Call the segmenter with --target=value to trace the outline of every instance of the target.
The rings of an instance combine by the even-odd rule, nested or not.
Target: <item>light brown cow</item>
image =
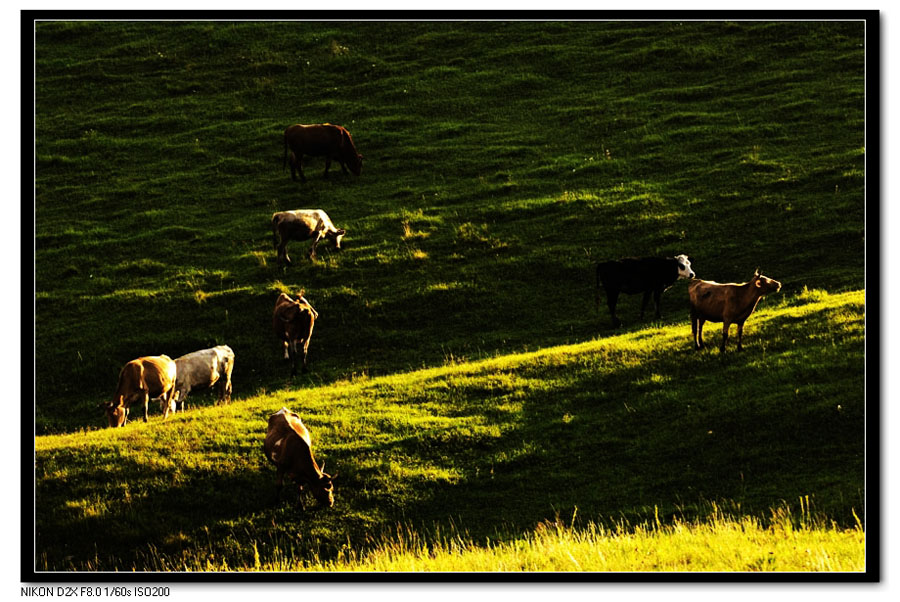
[[[688,288],[691,307],[690,311],[694,346],[697,351],[703,347],[702,330],[705,321],[723,322],[723,331],[720,352],[725,351],[729,328],[732,323],[737,324],[737,350],[742,351],[742,338],[743,324],[753,312],[762,296],[780,290],[781,283],[762,275],[757,268],[752,280],[742,284],[731,283],[723,284],[709,281],[695,280],[690,283]]]
[[[304,373],[308,370],[308,348],[313,330],[315,321],[318,317],[318,313],[303,296],[305,291],[301,291],[296,300],[284,293],[280,294],[276,301],[273,314],[273,330],[276,337],[282,342],[284,350],[284,358],[291,361],[291,377],[297,373],[296,362],[297,351],[302,349],[302,360]]]
[[[140,357],[127,363],[120,372],[117,389],[113,401],[101,404],[107,414],[109,427],[122,427],[126,422],[130,406],[136,403],[144,405],[144,421],[148,422],[148,405],[151,398],[160,398],[161,409],[165,411],[164,420],[168,416],[175,387],[177,369],[175,362],[165,355]]]
[[[333,477],[324,472],[325,464],[320,468],[315,461],[312,450],[310,434],[298,415],[284,407],[269,417],[264,446],[265,455],[277,468],[276,488],[279,498],[283,487],[284,475],[290,476],[298,485],[298,502],[303,509],[302,497],[305,484],[309,486],[315,499],[324,506],[332,507],[334,503],[333,490]]]
[[[324,177],[328,178],[328,172],[332,160],[337,160],[341,166],[343,172],[347,174],[347,166],[354,175],[360,176],[363,157],[357,152],[350,133],[341,126],[326,123],[309,125],[297,124],[289,126],[284,132],[284,148],[283,169],[288,160],[288,155],[290,151],[290,164],[292,180],[297,180],[296,175],[298,171],[301,181],[306,181],[302,168],[303,155],[325,157],[325,168]]]
[[[277,252],[277,261],[292,264],[285,247],[290,240],[299,241],[313,239],[308,256],[313,260],[317,259],[316,250],[317,246],[322,239],[326,238],[334,242],[336,249],[341,249],[341,240],[346,233],[346,229],[337,229],[325,211],[320,209],[300,209],[296,210],[275,212],[272,217],[273,245]]]

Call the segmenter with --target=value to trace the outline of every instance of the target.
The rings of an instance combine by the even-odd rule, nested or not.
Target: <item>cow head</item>
[[[774,292],[778,292],[782,286],[780,282],[762,275],[757,267],[754,276],[754,285],[758,290],[758,292],[762,295],[768,294]]]
[[[346,233],[345,229],[341,228],[329,233],[327,236],[332,240],[333,240],[337,249],[341,249],[341,241],[343,237]]]
[[[119,396],[118,400],[100,404],[100,407],[104,409],[108,422],[108,427],[122,427],[127,421],[127,408],[125,408],[123,396]]]
[[[177,394],[171,397],[167,402],[164,395],[160,397],[160,408],[161,412],[168,416],[168,413],[176,414],[178,405],[176,398]],[[167,405],[168,407],[168,412],[167,409]]]
[[[691,267],[691,260],[687,255],[682,254],[675,257],[677,262],[678,274],[678,279],[682,278],[691,279],[695,278],[695,274]]]
[[[318,317],[318,313],[304,297],[304,291],[303,291],[288,303],[279,308],[277,315],[281,321],[289,324],[294,322],[299,319],[304,312],[309,313],[314,319]]]
[[[331,476],[324,472],[325,463],[323,462],[318,479],[310,483],[310,488],[314,497],[322,506],[333,507],[334,503],[334,495],[333,497],[334,487],[333,482],[337,475]]]
[[[301,290],[301,292],[297,296],[295,303],[298,312],[308,311],[312,315],[314,319],[318,317],[318,313],[313,307],[309,301],[305,297],[305,290]],[[295,316],[299,314],[293,314]]]

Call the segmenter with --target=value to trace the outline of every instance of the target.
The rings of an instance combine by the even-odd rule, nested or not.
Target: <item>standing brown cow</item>
[[[303,509],[302,493],[305,485],[309,485],[315,498],[324,506],[332,507],[334,503],[333,492],[333,477],[324,472],[324,462],[321,468],[317,465],[312,452],[310,434],[298,415],[284,407],[269,417],[264,446],[265,455],[277,468],[276,486],[279,498],[283,487],[284,475],[291,477],[298,485],[298,502]]]
[[[273,316],[273,328],[275,336],[283,343],[284,351],[284,358],[290,360],[291,366],[291,376],[297,375],[296,358],[298,350],[302,348],[302,360],[304,373],[308,370],[308,348],[315,321],[319,315],[316,311],[303,296],[305,291],[301,291],[296,300],[284,293],[280,294],[276,301]]]
[[[288,154],[290,150],[290,163],[292,180],[296,180],[296,172],[299,172],[301,181],[306,181],[302,168],[303,156],[325,156],[325,166],[324,177],[328,178],[328,172],[332,160],[338,161],[344,173],[347,173],[347,167],[356,176],[360,176],[362,164],[362,156],[357,152],[350,133],[341,126],[326,123],[309,125],[297,124],[289,126],[284,132],[284,147],[283,170],[288,161]]]
[[[175,390],[177,368],[175,362],[165,355],[140,357],[127,363],[120,372],[117,388],[113,401],[100,404],[105,410],[110,427],[122,427],[126,422],[130,406],[136,403],[143,404],[144,410],[144,421],[148,422],[148,405],[150,399],[159,397],[161,405],[165,412],[164,419],[168,416],[172,404],[171,400]]]
[[[742,351],[742,338],[743,324],[753,312],[762,296],[780,290],[781,283],[762,275],[757,268],[752,280],[742,284],[729,283],[723,284],[709,281],[693,280],[688,287],[691,307],[690,313],[695,350],[703,347],[702,332],[704,321],[723,322],[723,331],[720,352],[724,352],[731,323],[737,324],[737,350]]]

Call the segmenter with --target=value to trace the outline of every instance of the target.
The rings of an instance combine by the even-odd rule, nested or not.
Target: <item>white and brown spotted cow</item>
[[[292,240],[297,241],[313,240],[308,256],[313,260],[317,259],[316,249],[319,242],[324,238],[334,241],[336,249],[341,249],[341,240],[346,233],[346,229],[336,229],[326,212],[320,209],[298,209],[300,210],[284,211],[274,213],[271,221],[273,233],[273,245],[277,252],[277,262],[291,263],[286,248],[287,243]]]

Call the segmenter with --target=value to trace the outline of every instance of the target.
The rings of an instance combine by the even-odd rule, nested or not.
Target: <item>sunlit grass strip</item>
[[[615,355],[615,368],[645,362],[649,353],[690,347],[690,325],[681,324],[643,329],[584,342],[504,355],[473,361],[450,359],[442,366],[370,378],[365,375],[306,390],[307,406],[313,399],[331,407],[342,398],[357,406],[368,401],[367,391],[383,388],[392,391],[390,396],[395,403],[412,389],[418,390],[427,382],[445,382],[449,379],[460,379],[484,377],[503,371],[510,372],[530,366],[566,365],[577,361],[586,354]],[[843,321],[857,319],[864,314],[865,290],[830,295],[822,291],[804,291],[797,299],[807,301],[803,305],[762,308],[755,312],[745,328],[745,334],[751,334],[770,320],[789,318],[797,319],[830,309],[842,308],[836,317]],[[149,426],[137,420],[130,424],[128,431],[102,430],[35,437],[35,448],[38,453],[66,446],[104,445],[111,441],[136,437],[137,433],[152,432],[157,415],[152,411]],[[275,408],[292,403],[287,399],[297,396],[293,389],[250,397],[226,406],[198,407],[187,420],[215,417],[219,422],[227,417],[239,424],[248,409]],[[856,327],[839,322],[841,327],[861,336],[861,332]],[[185,420],[183,415],[169,420],[173,423]],[[713,324],[714,337],[718,337],[718,324]],[[792,302],[786,298],[782,304]],[[715,355],[718,351],[706,352]]]
[[[439,534],[428,538],[402,527],[368,553],[360,555],[348,545],[334,561],[297,562],[277,547],[271,553],[272,559],[264,559],[255,551],[253,567],[231,567],[199,558],[179,565],[159,556],[150,561],[162,570],[203,571],[243,570],[277,571],[382,572],[793,572],[861,572],[865,570],[865,534],[860,524],[851,529],[839,529],[823,520],[796,522],[785,509],[772,511],[773,517],[767,528],[756,518],[727,516],[718,511],[708,518],[691,522],[677,519],[669,524],[650,522],[635,526],[620,523],[612,527],[605,527],[592,522],[582,527],[566,526],[559,521],[542,523],[532,532],[511,540],[480,544],[461,534]]]

